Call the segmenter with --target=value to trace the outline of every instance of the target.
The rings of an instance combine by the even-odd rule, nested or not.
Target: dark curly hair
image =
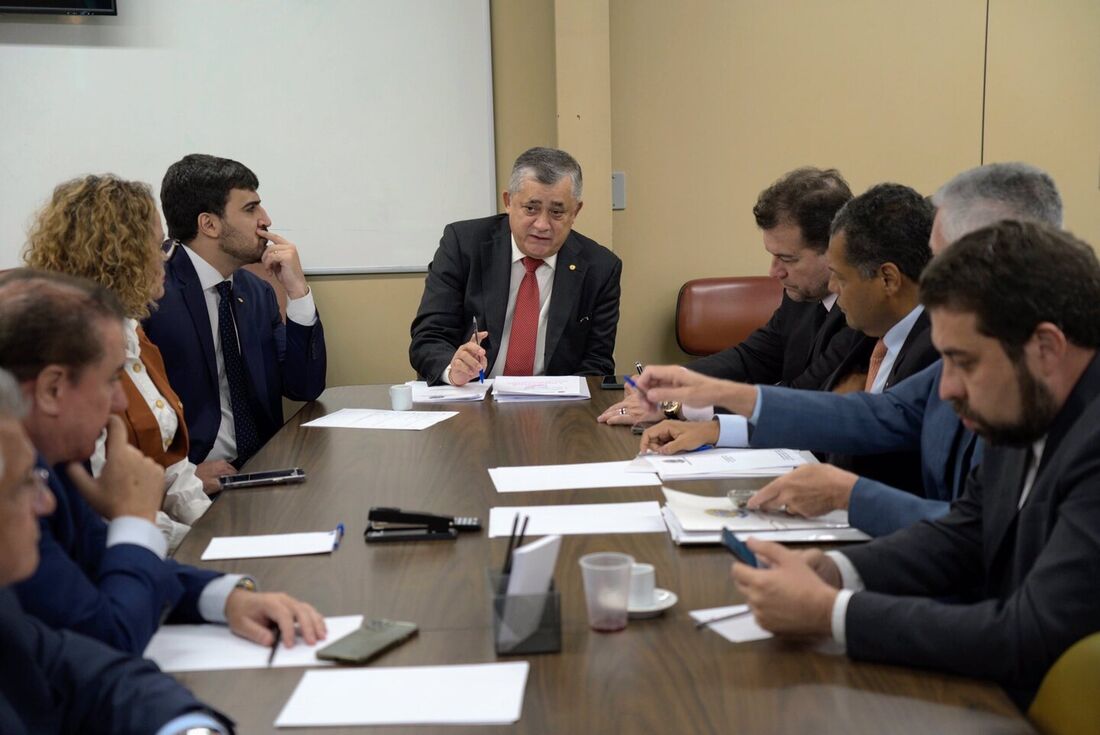
[[[852,198],[852,193],[846,181],[836,169],[819,169],[811,167],[802,167],[789,172],[761,192],[753,209],[757,226],[763,230],[771,229],[781,224],[792,224],[799,227],[803,238],[810,247],[820,253],[827,250],[830,232],[829,227],[837,211]]]

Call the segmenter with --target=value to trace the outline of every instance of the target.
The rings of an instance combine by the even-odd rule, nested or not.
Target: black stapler
[[[421,540],[456,540],[459,531],[478,531],[481,527],[479,519],[475,517],[454,517],[418,512],[406,511],[396,508],[372,507],[368,515],[368,523],[364,532],[364,540],[369,543],[378,542]]]

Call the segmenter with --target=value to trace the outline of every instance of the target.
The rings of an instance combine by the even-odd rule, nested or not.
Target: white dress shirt
[[[885,389],[885,385],[899,353],[917,320],[923,312],[924,306],[919,304],[884,334],[883,339],[886,349],[886,353],[878,371],[874,382],[869,392],[873,394],[880,394]]]
[[[225,365],[218,328],[218,315],[219,297],[216,289],[217,285],[226,280],[232,283],[233,275],[223,278],[217,270],[189,247],[182,246],[192,263],[200,282],[207,308],[215,354],[221,409],[221,421],[215,442],[204,461],[219,460],[233,461],[237,456],[235,430],[230,393],[225,371]],[[317,313],[311,290],[303,297],[288,300],[286,309],[287,319],[304,326],[311,326],[317,321]],[[238,327],[238,346],[239,350],[239,331]]]
[[[543,264],[534,272],[538,284],[540,306],[534,358],[534,375],[542,375],[545,371],[545,346],[550,302],[558,253],[543,260]],[[506,362],[512,324],[518,292],[526,271],[522,261],[525,256],[518,247],[512,234],[511,241],[511,268],[506,316],[497,356],[491,370],[486,377],[496,377],[503,374]],[[442,380],[446,383],[450,384],[450,363],[443,372]]]

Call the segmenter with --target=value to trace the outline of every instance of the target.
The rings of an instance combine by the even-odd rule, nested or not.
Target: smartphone
[[[306,472],[301,468],[285,469],[223,476],[219,477],[219,483],[222,489],[235,489],[259,486],[302,483],[306,480]]]
[[[624,384],[621,377],[617,375],[605,375],[602,379],[600,386],[602,389],[609,390],[624,390]]]
[[[644,433],[646,429],[656,424],[658,422],[647,421],[635,422],[631,427],[632,434],[636,435],[640,435]]]
[[[407,640],[417,633],[417,625],[411,622],[376,619],[364,623],[360,628],[320,649],[315,653],[318,659],[332,661],[345,664],[362,664]]]
[[[740,561],[754,568],[759,568],[760,564],[755,554],[740,540],[735,535],[729,528],[723,528],[721,535],[721,540],[724,546]]]

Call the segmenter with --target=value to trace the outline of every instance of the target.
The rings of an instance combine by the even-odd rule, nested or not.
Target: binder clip
[[[364,540],[369,543],[379,542],[426,540],[455,540],[460,530],[480,530],[480,522],[475,518],[457,518],[426,513],[405,511],[397,508],[374,507],[369,510],[368,523],[364,532]]]

